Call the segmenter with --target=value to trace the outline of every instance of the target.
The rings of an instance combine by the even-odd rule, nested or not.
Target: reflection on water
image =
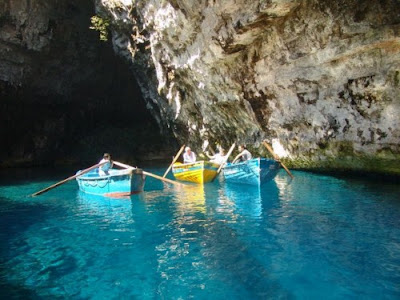
[[[175,191],[174,197],[170,200],[174,205],[175,209],[173,217],[165,227],[169,233],[156,248],[158,255],[158,265],[157,270],[163,280],[158,287],[158,293],[166,298],[171,297],[170,291],[174,291],[172,298],[188,299],[195,295],[205,299],[211,297],[216,299],[237,298],[235,297],[250,299],[288,295],[289,293],[283,290],[279,283],[269,275],[269,271],[263,263],[252,254],[251,248],[242,240],[243,236],[241,232],[237,227],[237,222],[244,217],[259,218],[262,210],[260,189],[252,189],[247,193],[241,188],[222,186],[218,184],[210,184],[208,185],[188,186]]]
[[[284,173],[284,175],[281,171],[274,179],[273,183],[274,182],[276,186],[279,191],[279,199],[286,202],[290,202],[294,200],[295,200],[295,192],[293,191],[292,182],[293,184],[293,179],[292,179]]]
[[[256,234],[255,243],[259,238],[260,226],[254,228],[249,224],[245,231],[243,227],[245,223],[255,221],[258,225],[263,215],[263,205],[268,208],[274,203],[279,191],[275,183],[272,181],[261,188],[251,186],[225,185],[217,182],[206,185],[189,185],[181,187],[173,187],[168,191],[173,191],[172,197],[164,197],[163,201],[173,208],[173,215],[168,223],[162,226],[169,233],[156,245],[158,267],[157,271],[163,279],[158,288],[158,293],[164,297],[170,296],[170,291],[174,290],[175,298],[189,299],[192,295],[207,298],[211,292],[214,297],[218,299],[240,296],[251,299],[289,295],[276,280],[270,276],[270,272],[261,259],[252,253],[253,249],[249,247],[246,240],[251,240]],[[150,203],[156,199],[161,200],[162,194],[158,191],[145,194],[146,203]],[[253,234],[247,233],[250,227]],[[244,239],[247,234],[251,237]],[[221,289],[221,285],[227,287]]]
[[[205,213],[206,209],[205,204],[205,196],[204,185],[200,184],[187,184],[183,186],[179,186],[176,190],[175,196],[177,205],[177,210],[184,214],[191,212],[196,212]]]
[[[79,203],[79,207],[78,205],[76,215],[80,216],[84,219],[86,218],[90,222],[98,222],[98,218],[102,217],[103,219],[102,223],[112,223],[123,222],[123,224],[129,223],[132,219],[131,208],[131,197],[117,198],[113,198],[105,197],[98,195],[93,195],[84,193],[79,191],[77,195],[77,199]],[[90,215],[90,218],[86,217]]]
[[[245,189],[237,185],[231,184],[226,184],[225,189],[226,195],[228,199],[232,202],[235,208],[235,212],[238,214],[243,214],[252,217],[256,218],[261,216],[262,212],[262,207],[261,192],[260,187],[254,186],[250,186]]]

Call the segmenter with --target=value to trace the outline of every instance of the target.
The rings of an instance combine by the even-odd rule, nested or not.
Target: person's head
[[[190,147],[186,147],[185,150],[185,152],[190,154],[191,152],[191,148]]]
[[[242,144],[241,143],[238,147],[239,151],[242,151],[246,149],[246,146]]]
[[[111,157],[109,153],[104,153],[103,158],[103,159],[110,160]]]
[[[219,150],[220,154],[224,155],[225,153],[225,152],[224,148],[220,147]]]

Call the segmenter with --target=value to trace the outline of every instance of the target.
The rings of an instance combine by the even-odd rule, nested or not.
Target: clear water
[[[243,186],[228,186],[218,181],[202,186],[179,188],[148,178],[145,193],[125,199],[110,199],[85,195],[78,192],[77,184],[73,181],[32,199],[29,195],[64,178],[47,176],[40,179],[35,172],[13,179],[2,177],[0,182],[0,293],[2,298],[49,299],[295,299],[400,299],[400,190],[398,185],[336,178],[295,171],[293,181],[282,170],[276,179],[259,189]],[[162,175],[161,168],[148,170]]]

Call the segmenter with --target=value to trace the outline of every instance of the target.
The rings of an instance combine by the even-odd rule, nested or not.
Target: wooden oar
[[[85,169],[78,174],[75,175],[61,181],[44,189],[32,194],[32,196],[36,196],[46,192],[49,190],[50,190],[71,180],[88,172],[103,165],[107,163],[107,161],[105,161],[105,162],[97,164],[89,168]]]
[[[172,162],[162,177],[165,178],[168,173],[172,167],[173,165],[177,160],[181,154],[185,147],[185,145],[183,145],[180,149],[177,154],[174,158]]]
[[[166,181],[165,182],[180,186],[186,186],[186,184],[180,183],[176,181],[171,180],[167,178],[164,178],[155,174],[151,173],[148,172],[143,170],[143,174],[144,174],[151,177],[158,179],[162,181]]]
[[[229,157],[234,149],[235,147],[235,143],[233,143],[226,156],[225,155],[225,159],[221,164],[218,170],[217,169],[217,174],[219,174],[222,168],[225,164],[229,158]]]
[[[209,147],[209,143],[207,139],[203,144],[202,148],[202,152],[206,153],[207,151],[205,150]],[[210,151],[212,155],[215,155],[215,153],[211,147],[210,146]]]
[[[272,155],[276,161],[278,161],[285,170],[290,176],[291,178],[295,178],[294,177],[287,167],[281,162],[279,158],[274,152],[270,146],[266,141],[263,141],[263,144],[268,150]]]
[[[184,184],[165,178],[164,178],[160,176],[147,172],[143,170],[143,174],[144,174],[148,176],[153,177],[162,181],[173,184],[183,186],[181,185],[185,185]],[[135,169],[135,167],[128,165],[115,161],[113,161],[114,164],[119,166],[122,167],[127,168],[131,168]]]

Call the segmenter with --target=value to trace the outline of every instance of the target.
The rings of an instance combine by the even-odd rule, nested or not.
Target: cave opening
[[[65,1],[60,5],[50,7],[37,3],[36,10],[44,10],[42,14],[34,14],[39,19],[30,20],[29,27],[22,27],[19,17],[24,15],[24,9],[33,9],[22,5],[23,1],[19,1],[21,5],[18,12],[6,9],[3,14],[7,14],[0,27],[0,154],[3,158],[0,162],[0,167],[88,164],[97,162],[104,152],[110,152],[114,159],[134,163],[146,161],[161,161],[169,158],[175,141],[171,134],[160,133],[160,128],[146,107],[140,89],[128,64],[114,53],[110,42],[105,43],[99,40],[98,33],[90,29],[90,18],[94,13],[93,1]],[[32,32],[37,32],[39,24],[47,21],[48,27],[42,34],[39,42],[31,37]],[[71,14],[71,6],[75,10]]]

